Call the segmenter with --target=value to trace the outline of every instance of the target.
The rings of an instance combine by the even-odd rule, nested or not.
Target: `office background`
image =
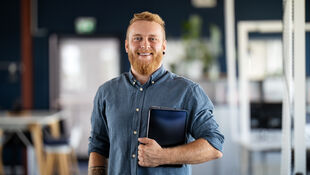
[[[172,37],[180,37],[182,32],[182,23],[188,19],[191,14],[199,14],[203,19],[203,35],[207,37],[209,33],[208,29],[208,25],[213,23],[219,26],[223,36],[222,45],[224,52],[219,59],[221,72],[226,72],[224,26],[224,10],[223,0],[218,0],[216,8],[197,8],[193,7],[190,1],[182,0],[184,1],[172,0],[166,1],[162,0],[145,2],[141,0],[129,1],[104,1],[96,0],[92,1],[72,0],[63,1],[59,0],[54,1],[38,0],[38,29],[44,29],[43,33],[38,36],[33,36],[34,83],[34,109],[45,109],[49,108],[49,91],[48,60],[49,52],[48,39],[51,34],[76,34],[74,22],[77,17],[86,16],[90,16],[97,19],[97,27],[93,35],[103,35],[119,37],[121,42],[121,66],[121,72],[129,71],[129,64],[126,53],[123,48],[126,30],[129,21],[134,13],[147,10],[161,15],[166,22],[167,38]],[[20,0],[4,1],[0,8],[2,21],[0,31],[1,40],[0,43],[0,62],[15,62],[19,65],[21,60],[20,17]],[[236,21],[243,20],[282,20],[282,0],[235,0]],[[0,78],[1,82],[0,91],[1,94],[0,109],[8,109],[12,108],[13,104],[20,100],[21,96],[21,91],[20,74],[15,82],[10,82],[8,75],[9,71],[1,70]],[[306,55],[307,65],[307,75],[310,76],[310,54]],[[306,50],[308,54],[310,49],[309,43],[310,37],[307,32]],[[309,1],[306,1],[306,11],[309,12]],[[310,15],[306,12],[306,21],[310,21]]]
[[[133,13],[147,11],[157,13],[166,21],[166,33],[168,41],[182,37],[182,25],[188,20],[191,15],[196,14],[202,17],[203,22],[202,35],[206,38],[210,37],[210,24],[214,24],[219,27],[222,37],[221,42],[222,52],[219,56],[218,61],[221,78],[225,82],[227,75],[227,70],[225,46],[224,11],[224,0],[216,0],[216,6],[211,8],[200,8],[194,7],[190,0],[167,0],[145,1],[140,0],[126,1],[117,1],[94,0],[89,1],[77,0],[37,0],[37,31],[32,35],[33,49],[33,109],[49,109],[51,105],[50,102],[50,64],[50,37],[54,35],[60,36],[89,38],[100,37],[113,37],[119,39],[119,50],[120,58],[119,67],[120,73],[128,71],[130,66],[128,60],[124,47],[124,42],[127,28],[129,21],[132,17]],[[21,63],[21,0],[3,1],[0,10],[1,26],[0,31],[0,110],[12,110],[20,107],[22,102]],[[237,39],[237,22],[243,20],[283,20],[283,4],[282,0],[235,0],[235,31]],[[89,34],[78,34],[76,31],[75,20],[80,17],[92,17],[96,19],[96,27],[93,33]],[[310,77],[310,35],[308,31],[306,35],[306,76]],[[265,37],[281,37],[281,35],[275,33],[264,35],[258,33],[254,33],[250,35],[256,38]],[[17,72],[12,76],[8,70],[10,63],[17,65]],[[310,1],[306,1],[306,21],[310,22],[310,11],[309,13]],[[211,169],[213,174],[220,174],[227,171]],[[227,110],[226,108],[217,113],[225,117]],[[220,124],[229,127],[228,124],[223,123],[224,117],[220,117]],[[225,146],[229,143],[234,144],[228,137],[228,141]],[[225,165],[229,165],[229,160],[225,159]],[[230,151],[239,150],[236,148],[229,149]],[[222,167],[215,163],[210,165]],[[227,156],[236,156],[234,153]],[[88,157],[79,157],[84,160]],[[215,98],[216,95],[209,94]],[[224,131],[229,133],[229,130]]]

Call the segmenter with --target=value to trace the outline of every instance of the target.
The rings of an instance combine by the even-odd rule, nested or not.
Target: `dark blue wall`
[[[142,0],[138,0],[130,1],[130,3],[123,3],[119,1],[104,1],[100,0],[86,1],[81,1],[69,0],[65,1],[59,0],[55,1],[40,1],[39,6],[40,7],[39,12],[40,15],[39,20],[40,27],[48,29],[49,33],[74,33],[74,21],[77,17],[84,16],[94,16],[97,20],[97,29],[95,34],[105,34],[119,36],[122,40],[122,46],[124,45],[125,35],[128,24],[134,13],[145,11],[145,10],[160,14],[166,22],[166,29],[167,37],[179,37],[182,31],[181,28],[183,22],[188,19],[189,15],[195,13],[200,14],[205,19],[203,28],[204,28],[203,36],[209,35],[208,26],[211,22],[221,27],[222,32],[224,28],[223,5],[223,0],[218,1],[218,5],[216,8],[202,9],[193,8],[188,0],[179,1],[177,0],[170,0],[168,1],[164,0],[150,1],[146,2]],[[121,71],[128,71],[129,65],[124,49],[122,49],[122,58]],[[221,60],[224,60],[224,56],[222,56]],[[223,68],[225,71],[225,67],[223,63]]]
[[[204,21],[203,32],[204,37],[209,35],[208,25],[212,23],[218,25],[222,31],[223,39],[223,49],[225,49],[224,38],[224,9],[223,0],[219,0],[216,8],[199,9],[195,8],[191,5],[190,0],[158,0],[154,1],[136,0],[127,1],[85,0],[38,0],[38,20],[39,28],[43,28],[47,30],[46,35],[33,37],[34,49],[34,107],[37,109],[45,109],[49,107],[48,100],[49,85],[48,74],[48,39],[51,34],[75,34],[74,27],[74,21],[77,17],[84,16],[91,16],[97,18],[97,28],[94,35],[116,36],[122,38],[121,47],[123,47],[127,25],[133,14],[133,13],[147,10],[153,12],[160,14],[166,22],[167,37],[179,37],[182,31],[181,28],[182,23],[192,14],[198,14],[202,16]],[[13,61],[20,62],[20,0],[12,0],[3,2],[0,8],[1,19],[4,19],[1,24],[0,31],[0,61]],[[282,0],[235,0],[236,20],[258,20],[269,19],[278,20],[282,19]],[[16,82],[11,82],[8,78],[8,72],[0,70],[0,109],[10,109],[16,101],[20,101],[21,90],[20,75]],[[121,72],[128,71],[129,65],[126,54],[122,48]],[[226,72],[225,52],[219,59],[222,72]],[[307,35],[307,69],[308,75],[310,75],[309,64],[309,35]],[[306,1],[307,5],[307,21],[309,21],[309,1]]]
[[[20,11],[19,0],[9,0],[11,1],[2,2],[2,5],[0,5],[0,16],[2,20],[0,30],[0,62],[7,64],[8,63],[13,62],[20,63],[20,57],[21,53],[20,46]],[[21,94],[21,86],[20,76],[19,72],[13,81],[9,75],[8,71],[2,69],[3,66],[1,66],[0,73],[0,109],[9,109],[15,104],[19,103]]]

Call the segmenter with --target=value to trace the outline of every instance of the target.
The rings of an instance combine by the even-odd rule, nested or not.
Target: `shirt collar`
[[[155,71],[150,77],[148,81],[149,83],[150,81],[154,83],[154,81],[156,81],[161,77],[163,76],[166,71],[166,70],[162,64],[160,67],[160,68]],[[131,68],[129,71],[129,77],[131,82],[135,82],[136,83],[137,81],[133,74],[132,73]]]

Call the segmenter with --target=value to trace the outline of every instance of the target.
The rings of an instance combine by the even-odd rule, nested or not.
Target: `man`
[[[194,164],[201,163],[222,157],[221,151],[224,138],[222,134],[218,131],[218,126],[213,117],[213,104],[198,84],[165,70],[162,65],[163,54],[166,52],[166,44],[164,22],[158,15],[147,12],[143,12],[135,15],[128,26],[125,47],[131,66],[131,71],[107,82],[98,89],[94,102],[94,108],[92,113],[91,122],[92,129],[89,141],[89,174],[94,175],[100,174],[119,175],[186,175],[191,174],[191,169],[189,164]],[[186,144],[170,148],[163,148],[153,139],[146,138],[147,121],[148,111],[151,106],[158,106],[182,109],[188,111],[187,138],[194,138],[195,140]],[[183,164],[183,167],[164,167],[158,166],[166,164]]]

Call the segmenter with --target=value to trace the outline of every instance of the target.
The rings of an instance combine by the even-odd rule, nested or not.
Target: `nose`
[[[143,39],[141,43],[140,42],[140,47],[144,49],[146,49],[150,48],[150,44],[148,40],[147,39]]]

